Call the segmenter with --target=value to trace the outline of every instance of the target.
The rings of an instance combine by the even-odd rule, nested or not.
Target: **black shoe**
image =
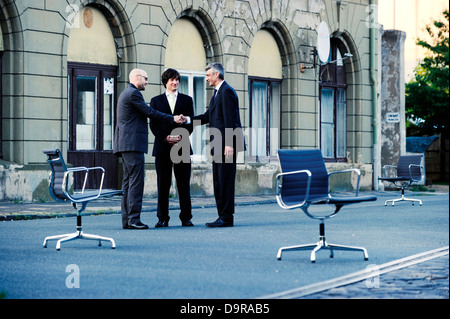
[[[168,221],[159,220],[155,225],[155,228],[168,227]]]
[[[191,227],[195,225],[189,220],[190,221],[182,221],[182,226],[187,227]]]
[[[149,228],[148,225],[144,224],[143,223],[139,221],[139,222],[133,224],[129,224],[128,227],[128,229],[147,229]]]
[[[233,227],[233,221],[225,221],[219,218],[217,220],[211,223],[206,223],[206,226],[211,228],[218,227]]]

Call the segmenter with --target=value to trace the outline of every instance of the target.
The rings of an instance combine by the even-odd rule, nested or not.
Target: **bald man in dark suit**
[[[121,156],[123,160],[122,164],[123,170],[122,190],[124,190],[121,207],[122,219],[122,227],[125,229],[148,229],[148,225],[143,224],[140,219],[144,186],[144,178],[145,174],[144,165],[144,154],[148,152],[148,123],[147,118],[155,118],[172,124],[174,121],[181,122],[181,117],[165,114],[157,111],[147,105],[140,91],[143,91],[148,82],[148,75],[144,70],[138,69],[133,69],[129,75],[129,85],[119,96],[117,108],[117,120],[114,137],[113,152],[116,156]]]

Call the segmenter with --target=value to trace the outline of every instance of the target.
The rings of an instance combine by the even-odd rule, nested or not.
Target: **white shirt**
[[[171,94],[174,94],[175,96],[175,102],[178,95],[178,91],[176,91],[173,93],[172,93],[168,91],[165,92],[167,97]]]
[[[216,91],[218,92],[218,91],[223,83],[224,83],[224,80],[222,80],[215,88]]]
[[[174,111],[174,110],[176,103],[178,92],[179,91],[175,91],[174,93],[167,91],[166,92],[166,96],[168,100],[169,104],[170,107],[170,100],[169,96],[172,95],[174,95],[175,99],[174,100],[174,104],[173,109],[171,109],[173,115]]]

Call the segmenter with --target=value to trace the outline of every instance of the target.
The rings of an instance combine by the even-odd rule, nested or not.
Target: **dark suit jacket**
[[[164,154],[168,156],[173,145],[170,144],[165,140],[168,135],[173,135],[172,130],[179,128],[185,128],[182,141],[178,142],[183,144],[180,150],[180,151],[188,147],[184,143],[188,143],[190,152],[189,155],[193,154],[190,144],[189,137],[193,130],[193,125],[183,125],[175,123],[176,122],[169,123],[153,117],[150,121],[150,128],[155,137],[152,155],[156,156]],[[192,117],[194,112],[193,109],[193,101],[191,97],[187,95],[178,92],[178,94],[173,115],[179,115],[181,114]],[[150,104],[154,109],[166,114],[172,114],[166,94],[167,93],[162,94],[152,98]],[[175,135],[180,135],[175,131],[174,130]]]
[[[155,110],[146,104],[142,94],[133,84],[129,84],[127,88],[119,96],[117,108],[117,120],[114,137],[113,150],[113,154],[120,156],[120,152],[132,151],[146,153],[148,152],[148,117],[153,118],[170,123],[173,122],[173,116],[162,113]]]
[[[227,146],[232,146],[236,153],[245,150],[245,145],[240,118],[238,97],[234,89],[224,81],[216,95],[211,101],[208,109],[204,114],[195,116],[191,120],[201,120],[201,124],[209,123],[210,129],[214,128],[220,131],[222,140],[222,150]],[[215,136],[210,130],[211,141],[212,143]],[[226,138],[226,133],[235,135],[231,138]]]

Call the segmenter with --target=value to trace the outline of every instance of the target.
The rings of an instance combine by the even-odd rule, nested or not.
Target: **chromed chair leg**
[[[281,260],[283,250],[284,251],[298,251],[315,249],[321,243],[312,243],[314,244],[299,245],[282,247],[278,250],[277,259],[280,260]]]
[[[331,244],[327,244],[325,241],[325,245],[326,245],[324,248],[331,250],[331,256],[329,257],[333,257],[333,250],[352,251],[362,251],[364,256],[364,260],[367,261],[369,258],[368,254],[366,249],[362,247],[350,246],[341,245]]]
[[[77,233],[68,233],[70,234],[66,234],[51,236],[49,236],[45,238],[43,244],[43,248],[47,248],[47,242],[51,240],[57,240],[67,238],[69,238],[75,235],[76,237]]]
[[[321,239],[318,243],[314,244],[291,246],[283,247],[278,250],[277,259],[281,261],[282,251],[296,251],[313,249],[311,253],[310,259],[312,263],[315,263],[316,257],[316,252],[322,249],[330,250],[330,258],[334,258],[334,250],[357,251],[362,251],[364,255],[364,260],[367,261],[369,257],[366,249],[362,247],[348,246],[332,244],[328,244],[325,240]]]
[[[100,241],[99,242],[99,246],[101,246],[101,241],[107,241],[111,242],[112,248],[113,249],[115,249],[116,246],[114,241],[112,238],[89,234],[81,233],[81,239],[96,240]]]
[[[406,201],[411,201],[413,206],[414,204],[414,202],[419,202],[420,206],[422,206],[422,201],[418,199],[416,199],[406,198],[403,194],[402,197],[397,199],[386,200],[385,203],[385,205],[386,207],[388,202],[392,202],[392,205],[393,207],[395,202]]]
[[[56,244],[56,250],[59,251],[60,249],[61,243],[77,239],[96,240],[100,241],[99,242],[99,246],[101,246],[101,241],[107,241],[111,242],[112,248],[113,249],[115,249],[116,245],[113,239],[112,238],[95,235],[90,234],[86,234],[81,231],[77,231],[77,232],[69,234],[59,235],[53,236],[49,236],[45,238],[43,245],[44,248],[47,248],[47,242],[50,240],[58,240]]]

